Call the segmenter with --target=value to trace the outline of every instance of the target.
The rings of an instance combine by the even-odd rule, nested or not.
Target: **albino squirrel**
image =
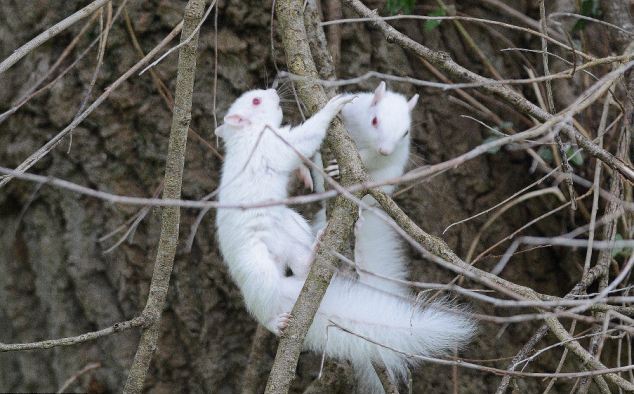
[[[360,375],[377,391],[381,387],[371,363],[384,364],[393,378],[404,378],[408,364],[416,364],[416,359],[408,355],[433,356],[454,349],[466,343],[474,332],[474,324],[462,311],[438,302],[422,307],[407,299],[391,295],[356,281],[351,281],[336,275],[330,284],[305,340],[304,347],[334,358],[350,360]],[[217,215],[219,245],[231,275],[243,294],[247,308],[261,324],[279,336],[288,323],[289,314],[301,290],[312,256],[310,249],[314,239],[307,221],[291,209],[283,206],[240,209],[220,208]],[[280,200],[287,196],[287,182],[300,161],[296,154],[275,135],[275,132],[307,157],[314,154],[325,136],[328,125],[337,113],[354,96],[338,96],[299,127],[281,126],[282,114],[276,92],[270,89],[246,92],[231,106],[216,134],[222,138],[226,148],[219,194],[220,204],[246,205],[269,200]],[[355,334],[337,328],[334,324]],[[288,276],[287,267],[293,272]]]
[[[356,145],[364,165],[372,181],[381,181],[401,176],[404,172],[409,156],[411,113],[419,98],[418,93],[408,100],[400,94],[386,90],[385,82],[381,82],[373,93],[354,93],[358,98],[342,110],[342,119]],[[400,236],[383,220],[369,210],[361,211],[355,229],[355,239],[354,256],[357,266],[366,271],[397,280],[407,280],[407,263],[402,251]],[[394,294],[405,296],[409,294],[408,287],[398,282],[387,280],[359,271],[359,278],[362,282]],[[324,228],[326,220],[325,208],[322,208],[316,216],[312,226],[315,233]],[[323,191],[323,176],[315,171],[313,175],[318,191]],[[363,201],[370,205],[379,206],[371,196],[365,196]],[[380,188],[390,195],[396,186],[386,185]],[[321,165],[321,157],[317,155],[317,162]],[[300,176],[305,172],[300,168]]]
[[[301,163],[301,159],[282,139],[306,156],[312,156],[319,147],[331,121],[353,97],[335,97],[320,111],[300,126],[292,129],[288,126],[281,127],[282,115],[279,96],[274,89],[247,91],[233,103],[224,119],[224,124],[216,129],[215,134],[223,139],[226,152],[219,189],[219,202],[223,204],[244,204],[280,200],[288,197],[287,187],[291,172]],[[247,307],[259,322],[278,335],[286,323],[279,300],[279,286],[293,280],[300,284],[308,273],[314,237],[306,220],[294,210],[282,205],[253,209],[218,209],[217,218],[219,245],[232,277],[241,289]]]

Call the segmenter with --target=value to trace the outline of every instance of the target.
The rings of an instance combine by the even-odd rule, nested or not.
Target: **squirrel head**
[[[215,134],[224,139],[229,139],[238,134],[252,131],[254,127],[261,128],[267,125],[276,128],[280,128],[282,121],[282,111],[280,105],[280,99],[275,89],[260,90],[253,90],[243,93],[230,107],[224,118],[224,123],[215,130]]]
[[[378,154],[388,157],[402,140],[408,138],[409,130],[411,126],[411,112],[417,103],[419,97],[418,93],[408,100],[403,96],[397,93],[387,91],[385,82],[381,82],[374,92],[370,105],[369,112],[369,116],[367,128],[374,131],[375,146]]]

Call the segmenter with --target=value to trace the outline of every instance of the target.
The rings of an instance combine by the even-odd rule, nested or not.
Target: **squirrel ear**
[[[228,125],[230,125],[234,127],[242,127],[246,126],[250,124],[250,121],[245,117],[239,114],[229,114],[224,117],[224,123]]]
[[[216,136],[224,138],[227,132],[227,127],[230,126],[236,128],[241,128],[250,125],[251,123],[247,118],[239,114],[229,114],[224,117],[224,124],[218,127],[214,132]]]
[[[384,96],[386,91],[386,85],[384,81],[383,80],[375,90],[371,105],[372,106],[376,105]]]
[[[408,107],[411,112],[416,105],[418,101],[420,95],[416,94],[408,101]]]

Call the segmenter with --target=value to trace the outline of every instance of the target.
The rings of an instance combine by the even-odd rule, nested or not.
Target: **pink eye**
[[[261,99],[259,98],[255,98],[252,100],[252,104],[255,106],[260,105],[261,103]]]
[[[373,121],[371,122],[374,127],[376,127],[378,125],[378,121],[377,117],[375,117],[371,120]]]

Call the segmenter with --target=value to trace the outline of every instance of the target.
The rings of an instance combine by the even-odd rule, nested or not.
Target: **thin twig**
[[[0,75],[8,69],[22,58],[45,42],[59,34],[80,20],[93,14],[94,12],[108,3],[111,0],[95,0],[95,1],[44,31],[30,41],[14,51],[10,56],[0,63]]]
[[[566,176],[565,181],[568,191],[568,195],[571,203],[570,207],[573,212],[577,209],[573,180],[572,179],[572,167],[569,162],[567,153],[562,140],[560,133],[555,133],[554,139],[559,149],[559,154],[561,158],[563,172]],[[543,55],[542,53],[544,73],[546,77],[550,75],[549,65],[548,46],[547,41],[543,36],[541,39]],[[556,113],[551,81],[546,81],[546,88],[547,110],[551,113]],[[540,0],[540,18],[541,30],[545,37],[548,37],[548,31],[546,21],[545,4],[545,0]]]
[[[485,19],[463,16],[435,16],[413,15],[401,15],[382,17],[375,15],[370,16],[369,15],[359,18],[350,18],[328,21],[322,23],[322,26],[326,26],[344,23],[351,23],[370,22],[380,20],[380,21],[399,20],[409,19],[418,20],[434,20],[436,21],[451,20],[465,21],[477,23],[490,24],[524,32],[540,37],[544,37],[544,34],[538,31],[524,27],[489,19]],[[546,36],[546,39],[556,45],[566,50],[573,50],[571,47],[551,37]],[[585,58],[590,60],[594,60],[593,56],[577,51],[580,54]]]
[[[399,394],[398,388],[391,378],[389,373],[387,369],[383,366],[373,363],[372,365],[381,383],[386,394]]]
[[[195,36],[197,37],[200,29],[216,4],[216,0],[212,0],[204,15],[198,24],[188,37],[177,45],[171,48],[162,55],[139,72],[139,75],[143,75],[146,71],[160,63],[161,61],[172,53],[178,50],[183,46],[190,42]]]
[[[58,394],[62,393],[68,389],[80,376],[92,370],[97,369],[101,367],[101,363],[98,362],[94,363],[90,363],[67,379],[57,392]]]
[[[111,95],[110,94],[129,78],[141,67],[174,38],[180,31],[182,27],[182,21],[152,50],[143,58],[114,82],[84,111],[78,116],[74,118],[72,122],[24,161],[15,169],[17,173],[22,173],[30,168],[42,158],[48,154],[54,147],[58,145],[65,136],[72,131]],[[15,175],[10,175],[0,179],[0,188],[8,183]]]
[[[132,328],[139,327],[146,323],[142,317],[136,317],[136,318],[123,322],[113,324],[112,326],[96,331],[85,333],[77,336],[46,340],[37,342],[13,344],[8,344],[0,343],[0,352],[8,352],[30,350],[34,350],[47,349],[62,346],[69,346],[93,340],[102,337],[127,330]]]

